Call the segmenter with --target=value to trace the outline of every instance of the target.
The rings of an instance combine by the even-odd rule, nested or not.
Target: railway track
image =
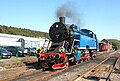
[[[84,65],[88,64],[88,69],[91,65],[91,62],[93,62],[96,60],[92,60],[90,61],[81,63],[77,65],[72,66],[68,68],[60,70],[49,71],[48,69],[48,71],[44,71],[40,70],[35,72],[35,70],[32,74],[32,72],[27,74],[26,72],[26,76],[23,72],[24,75],[19,76],[17,77],[13,77],[11,80],[10,78],[2,80],[3,81],[7,80],[8,81],[8,80],[15,81],[39,81],[37,80],[43,81],[41,80],[46,81],[47,81],[57,76],[62,75],[66,77],[68,77],[66,76],[70,74],[67,72],[73,72],[74,74],[74,72],[79,70],[80,69],[76,69],[74,68],[79,68],[80,66],[81,69],[87,66]],[[77,77],[75,77],[71,79],[71,77],[67,78],[67,80],[73,80]],[[99,59],[99,60],[95,62],[98,63],[100,62],[98,61],[100,60],[100,61],[104,59],[102,57],[102,59]],[[98,57],[103,56],[105,55],[103,54],[99,55],[98,56]],[[94,65],[96,63],[93,64]],[[81,72],[83,72],[82,70]],[[104,57],[105,58],[107,57]]]
[[[77,75],[80,77],[73,81],[77,81],[88,80],[92,80],[90,79],[96,80],[105,79],[107,81],[109,80],[109,77],[114,67],[115,63],[117,59],[116,57],[111,57],[107,58],[101,62],[97,65],[92,68],[86,72],[82,74]],[[111,63],[108,62],[111,61]],[[106,65],[106,63],[107,63],[107,64]]]
[[[55,71],[48,70],[35,73],[29,76],[26,76],[19,78],[11,80],[12,81],[32,81],[43,80],[48,77],[52,77],[51,76],[59,73],[64,71],[68,69],[67,67],[66,69],[58,70],[53,70]]]
[[[117,59],[119,60],[117,57],[114,56],[110,57],[109,57],[105,59],[98,64],[94,66],[85,72],[81,74],[78,74],[78,78],[73,81],[89,81],[87,80],[92,81],[94,81],[92,80],[97,81],[103,80],[106,81],[110,81],[110,76],[115,67]]]

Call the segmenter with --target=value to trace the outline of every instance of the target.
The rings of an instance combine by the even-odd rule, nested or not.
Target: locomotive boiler
[[[79,29],[81,28],[73,24],[70,25],[65,23],[65,17],[59,17],[59,22],[55,22],[54,25],[53,23],[49,30],[49,35],[51,39],[52,43],[49,49],[46,49],[48,50],[41,52],[38,56],[37,54],[38,60],[38,61],[42,67],[47,68],[55,69],[59,69],[67,67],[70,65],[80,63],[78,62],[82,62],[93,58],[94,56],[95,58],[96,50],[97,52],[99,45],[98,47],[98,43],[96,35],[91,31],[87,29]]]

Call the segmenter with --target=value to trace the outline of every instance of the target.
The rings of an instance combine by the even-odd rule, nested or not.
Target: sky
[[[76,16],[77,17],[80,19],[80,24],[77,24],[80,28],[92,30],[97,36],[99,40],[104,39],[102,38],[109,39],[119,39],[120,41],[120,0],[0,0],[0,25],[3,25],[15,27],[28,29],[45,32],[49,32],[49,29],[52,24],[57,21],[58,21],[58,18],[56,16],[56,12],[60,6],[67,4],[68,6],[72,8],[73,12],[77,13]],[[73,24],[75,23],[76,24],[76,22],[71,20],[68,18],[67,17],[66,23]]]

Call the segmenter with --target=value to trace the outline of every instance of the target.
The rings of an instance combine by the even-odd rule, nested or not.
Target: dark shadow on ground
[[[43,68],[42,65],[41,67],[39,63],[38,65],[38,62],[29,63],[23,62],[28,68],[29,69],[34,69],[38,70]]]

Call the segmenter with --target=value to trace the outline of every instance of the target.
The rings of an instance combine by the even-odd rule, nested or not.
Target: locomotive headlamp
[[[55,59],[59,59],[60,57],[59,53],[58,55],[57,53],[55,56]]]
[[[58,28],[58,25],[56,25],[56,28]]]

